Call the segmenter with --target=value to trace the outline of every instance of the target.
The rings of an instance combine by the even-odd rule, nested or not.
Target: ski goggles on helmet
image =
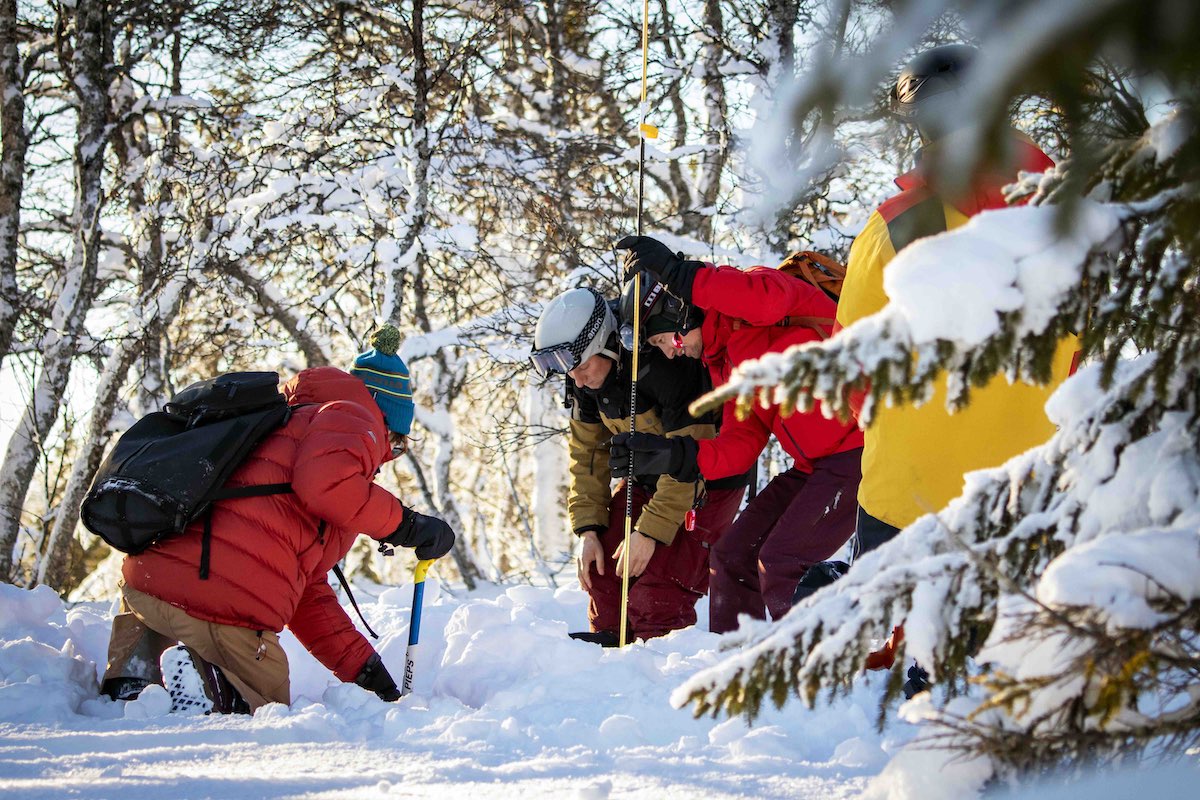
[[[594,300],[594,306],[588,318],[573,340],[550,345],[533,350],[530,355],[530,360],[537,371],[544,377],[554,373],[568,373],[594,355],[605,352],[606,344],[615,327],[613,316],[606,301],[597,291],[588,289]]]
[[[546,376],[555,373],[567,373],[576,368],[580,363],[579,355],[573,350],[573,343],[565,343],[533,351],[529,357],[534,367],[541,375]]]
[[[653,278],[651,273],[643,271],[640,277],[640,296],[635,300],[634,294],[635,282],[630,281],[623,294],[620,308],[622,320],[618,330],[619,339],[623,348],[631,353],[636,347],[645,350],[648,346],[647,342],[648,334],[647,323],[652,318],[661,316],[663,312],[662,301],[669,296],[665,285]],[[632,319],[639,316],[640,326],[639,335],[635,337]]]
[[[931,76],[904,76],[898,82],[893,95],[894,102],[901,107],[910,107],[920,99],[922,90],[929,81]]]
[[[621,345],[627,352],[633,352],[635,348],[635,337],[632,323],[626,322],[621,325],[619,329],[619,337]],[[645,349],[646,341],[646,337],[643,330],[642,341],[636,344]]]

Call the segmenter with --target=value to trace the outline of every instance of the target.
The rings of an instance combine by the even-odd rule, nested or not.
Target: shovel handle
[[[423,599],[424,584],[428,570],[434,563],[434,559],[420,560],[414,570],[414,587],[408,644],[405,661],[405,669],[401,687],[401,697],[411,693],[413,682],[416,650],[418,646]]]

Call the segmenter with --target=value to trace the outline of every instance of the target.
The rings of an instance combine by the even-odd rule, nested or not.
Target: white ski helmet
[[[600,293],[590,288],[578,288],[564,292],[546,304],[536,327],[533,348],[530,357],[535,369],[544,376],[554,372],[567,373],[595,354],[602,353],[616,361],[619,355],[609,346],[609,340],[616,331],[616,319],[608,303]]]

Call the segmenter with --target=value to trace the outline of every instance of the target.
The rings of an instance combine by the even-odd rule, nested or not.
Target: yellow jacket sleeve
[[[850,252],[845,279],[837,308],[836,319],[838,326],[843,328],[882,309],[889,301],[883,287],[883,268],[895,257],[886,222],[878,212],[873,212],[862,231],[853,242]]]

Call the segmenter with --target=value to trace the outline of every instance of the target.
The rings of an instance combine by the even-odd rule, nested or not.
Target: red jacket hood
[[[382,418],[382,414],[363,381],[338,368],[326,366],[304,369],[283,385],[282,390],[289,404],[315,403],[319,404],[339,400],[354,402],[374,410]]]
[[[1013,182],[1020,171],[1038,173],[1044,172],[1054,166],[1054,162],[1026,135],[1013,130],[1014,148],[1006,165],[984,170],[972,180],[965,190],[952,193],[941,190],[936,181],[921,165],[895,179],[896,186],[905,191],[925,187],[932,189],[942,195],[944,200],[952,205],[966,216],[972,216],[983,210],[996,209],[1007,206],[1002,191],[1003,187]]]
[[[386,450],[385,461],[392,460],[385,419],[381,410],[363,381],[338,368],[327,366],[304,369],[283,385],[282,391],[289,405],[310,404],[323,405],[330,402],[341,401],[354,403],[367,410],[373,420],[376,437],[381,444],[381,449]]]

